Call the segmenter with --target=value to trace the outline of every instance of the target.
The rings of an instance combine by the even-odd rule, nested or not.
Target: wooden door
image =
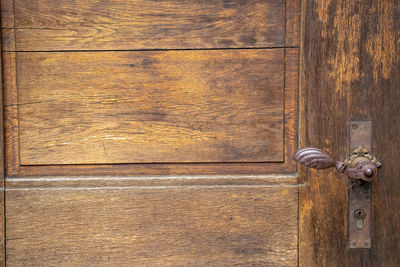
[[[184,266],[261,265],[292,266],[297,264],[298,220],[298,180],[295,163],[290,159],[296,147],[300,1],[233,1],[167,0],[163,1],[131,0],[85,1],[15,0],[2,2],[6,177],[6,263],[10,266],[39,265],[62,266]]]
[[[399,143],[392,144],[398,122],[389,123],[399,112],[395,87],[398,83],[398,4],[376,1],[371,3],[331,1],[219,0],[206,1],[94,0],[81,1],[27,0],[1,0],[4,127],[4,153],[2,263],[11,266],[358,266],[397,266],[399,241],[396,212],[380,209],[382,205],[399,207],[394,152]],[[374,152],[383,162],[382,177],[373,187],[374,214],[373,247],[369,250],[347,250],[347,200],[345,179],[332,172],[297,169],[292,157],[298,145],[312,145],[326,149],[339,158],[346,157],[347,149],[349,120],[372,120],[374,124]]]

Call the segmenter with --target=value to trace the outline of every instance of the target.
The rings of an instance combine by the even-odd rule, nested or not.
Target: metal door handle
[[[299,149],[294,155],[294,160],[304,166],[316,169],[325,169],[335,167],[339,173],[345,174],[348,178],[348,229],[349,233],[348,238],[348,243],[350,248],[371,248],[371,236],[372,214],[371,195],[372,181],[378,177],[378,168],[382,165],[369,152],[367,148],[371,148],[372,124],[370,121],[355,121],[350,123],[350,147],[353,151],[349,159],[342,161],[336,161],[326,152],[317,148],[307,148]]]
[[[371,156],[366,148],[360,146],[354,150],[350,158],[350,159],[343,161],[336,161],[326,152],[320,149],[316,148],[307,148],[299,149],[294,155],[294,160],[299,163],[307,167],[318,169],[325,169],[335,167],[339,173],[344,173],[348,178],[356,180],[372,181],[372,180],[376,179],[378,171],[377,168],[381,167],[381,163],[377,161],[375,157]]]
[[[318,169],[325,169],[335,167],[339,173],[345,174],[348,178],[348,242],[349,248],[371,248],[371,236],[372,214],[371,193],[373,180],[377,180],[378,174],[378,168],[382,165],[370,153],[372,146],[372,121],[350,121],[349,128],[350,139],[349,142],[349,147],[352,152],[350,158],[344,161],[336,161],[326,152],[317,148],[307,148],[299,149],[294,155],[294,160],[299,163],[307,167]]]

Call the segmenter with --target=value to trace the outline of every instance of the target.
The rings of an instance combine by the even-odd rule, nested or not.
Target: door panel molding
[[[13,190],[32,189],[39,188],[37,189],[80,188],[108,188],[141,187],[145,188],[150,187],[220,187],[262,186],[269,187],[297,186],[298,177],[295,173],[291,175],[211,175],[171,176],[131,176],[117,177],[113,176],[107,177],[96,176],[90,177],[36,177],[14,178],[6,178],[6,185],[7,191]]]
[[[282,107],[284,111],[283,150],[283,162],[267,162],[221,163],[152,163],[118,164],[45,165],[27,166],[21,164],[20,160],[19,115],[17,81],[16,77],[17,73],[16,58],[17,53],[13,52],[4,52],[4,69],[5,77],[4,84],[7,89],[5,92],[5,99],[6,153],[7,176],[12,177],[47,176],[73,176],[82,175],[86,176],[97,175],[107,176],[112,175],[118,176],[135,175],[178,175],[201,174],[268,174],[279,173],[286,174],[295,173],[295,162],[291,159],[297,144],[297,116],[298,72],[299,53],[297,48],[285,48],[284,51],[285,66],[284,67],[284,93],[283,91],[284,102]]]

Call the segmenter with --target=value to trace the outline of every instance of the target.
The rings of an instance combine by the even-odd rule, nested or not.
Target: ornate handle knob
[[[334,167],[339,171],[337,172],[343,173],[351,179],[359,180],[370,181],[374,180],[377,176],[377,169],[382,165],[376,159],[369,154],[368,150],[362,147],[359,147],[355,150],[354,150],[351,157],[343,162],[339,161],[335,161],[328,153],[320,149],[316,148],[307,148],[299,149],[294,155],[294,160],[299,163],[307,167],[318,169],[325,169],[329,168]]]

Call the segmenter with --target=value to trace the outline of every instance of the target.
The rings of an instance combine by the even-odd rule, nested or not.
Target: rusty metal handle
[[[307,148],[300,149],[295,153],[293,157],[295,161],[307,167],[318,169],[325,169],[335,167],[339,173],[343,173],[351,179],[359,180],[370,181],[374,180],[377,176],[377,168],[382,165],[373,157],[369,153],[364,147],[360,147],[353,151],[353,153],[349,160],[341,161],[336,161],[326,152],[320,149],[311,147]]]

